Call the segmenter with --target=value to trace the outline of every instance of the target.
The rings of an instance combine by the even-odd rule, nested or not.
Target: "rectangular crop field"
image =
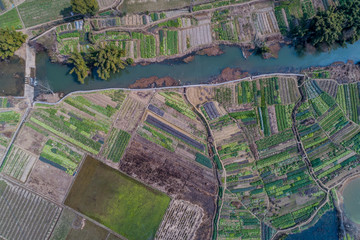
[[[53,203],[42,198],[20,187],[15,186],[0,179],[0,239],[48,239],[53,229],[62,209]]]
[[[87,157],[64,204],[90,217],[106,226],[130,240],[145,239],[153,239],[170,202],[170,198],[159,191],[152,189],[93,158]]]
[[[130,134],[125,131],[118,129],[114,128],[111,132],[109,139],[107,141],[107,146],[104,151],[104,155],[108,158],[107,159],[114,161],[112,162],[119,162],[128,144],[131,137]]]
[[[27,0],[18,6],[19,11],[22,18],[26,27],[29,27],[55,20],[70,16],[71,8],[70,4],[70,0]]]
[[[65,144],[60,142],[49,139],[46,143],[42,151],[40,156],[40,160],[51,165],[60,169],[67,172],[68,174],[72,175],[76,169],[82,158],[82,154],[76,152]]]
[[[36,160],[36,158],[33,154],[14,145],[13,145],[7,155],[4,161],[3,165],[1,169],[1,172],[6,174],[7,175],[23,182],[25,182],[30,172],[32,167]]]
[[[11,10],[2,15],[0,15],[0,28],[12,28],[12,27],[17,30],[22,28],[23,27],[20,19],[18,13],[15,8]]]

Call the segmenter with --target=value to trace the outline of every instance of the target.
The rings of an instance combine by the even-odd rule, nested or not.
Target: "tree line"
[[[13,56],[16,50],[18,50],[26,40],[27,39],[27,35],[26,35],[21,32],[17,32],[13,29],[5,28],[7,29],[0,28],[0,60],[3,60]]]
[[[339,44],[340,46],[344,46],[348,43],[354,43],[360,39],[360,0],[342,0],[339,5],[335,7],[333,6],[329,7],[326,11],[318,11],[314,17],[308,20],[306,14],[299,20],[299,24],[291,30],[290,35],[293,38],[295,46],[299,49],[303,49],[308,43],[317,48],[326,47],[331,48],[335,44]]]
[[[92,69],[96,69],[96,72],[99,78],[106,80],[110,78],[110,73],[116,73],[123,69],[128,65],[130,65],[133,63],[133,59],[129,58],[125,60],[121,57],[124,52],[114,46],[109,45],[105,47],[97,50],[95,50],[88,54],[84,55],[78,52],[73,52],[70,56],[67,62],[71,67],[70,74],[75,74],[79,82],[83,84],[86,77],[90,74]]]

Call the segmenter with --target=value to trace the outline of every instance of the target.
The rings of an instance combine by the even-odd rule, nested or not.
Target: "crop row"
[[[211,169],[212,169],[213,165],[212,167],[212,163],[210,159],[202,154],[201,154],[197,152],[196,155],[195,161]]]
[[[254,96],[256,97],[257,90],[256,85],[256,81],[241,81],[237,86],[238,98],[238,102],[239,104],[250,103],[254,102]]]
[[[123,155],[131,137],[130,134],[122,130],[113,128],[110,135],[109,139],[107,141],[107,147],[104,151],[104,155],[106,155],[108,159],[113,161],[114,162],[119,162]]]
[[[268,111],[267,107],[258,107],[258,118],[260,125],[261,129],[263,132],[265,137],[270,136],[271,132],[270,131],[270,127]]]
[[[140,41],[140,53],[142,58],[152,58],[156,57],[156,41],[154,36],[150,35],[146,35],[142,33],[137,32],[133,32],[132,35],[133,39],[139,39]]]
[[[76,152],[71,149],[66,145],[60,142],[49,139],[46,143],[40,155],[41,158],[51,161],[63,167],[68,174],[73,175],[73,174],[81,160],[82,156],[82,155]]]
[[[7,108],[11,107],[11,104],[8,100],[8,98],[0,98],[0,108]]]
[[[174,152],[173,140],[156,130],[148,126],[143,126],[143,129],[138,131],[138,134],[144,138],[161,146],[169,150],[170,151]]]
[[[19,122],[20,118],[20,114],[14,111],[7,111],[5,112],[0,112],[0,124],[8,124],[15,125]]]
[[[99,113],[103,114],[104,116],[111,117],[116,111],[116,109],[109,105],[108,104],[105,108],[96,104],[95,104],[89,100],[82,96],[77,96],[73,98],[74,100],[75,101],[83,105],[84,106],[86,106]]]
[[[204,110],[206,111],[206,115],[211,119],[209,120],[212,120],[220,116],[219,112],[217,110],[214,104],[214,102],[208,102],[204,104]]]
[[[23,182],[25,182],[27,177],[30,172],[30,170],[35,161],[36,160],[34,156],[26,151],[14,145],[12,145],[11,149],[7,155],[4,161],[2,170],[1,171],[9,176],[10,176]]]
[[[152,116],[148,115],[146,121],[147,122],[152,125],[175,137],[181,140],[189,145],[194,147],[194,148],[198,149],[203,152],[205,151],[205,147],[204,144],[201,143],[196,140],[193,139],[183,133],[182,133],[168,125]]]
[[[102,144],[87,137],[83,134],[75,130],[66,124],[65,125],[66,121],[60,117],[55,115],[49,115],[39,110],[32,115],[33,116],[29,119],[36,124],[57,135],[74,144],[85,150],[95,154],[99,153]],[[96,125],[89,121],[89,123],[92,123],[92,127]],[[83,126],[87,127],[85,124]],[[75,122],[75,118],[74,119]]]
[[[0,16],[0,28],[13,28],[17,30],[22,29],[23,27],[22,23],[19,17],[17,10],[14,7],[13,9],[1,15]]]
[[[356,84],[351,84],[339,85],[336,100],[341,108],[346,112],[350,119],[356,123],[360,123],[359,117],[360,113],[360,109],[359,105],[360,105],[359,89],[360,85],[355,83]]]
[[[248,152],[250,151],[248,145],[244,142],[234,142],[218,147],[218,152],[222,160],[229,158],[238,156],[238,151],[244,151]]]
[[[0,205],[0,227],[1,237],[5,239],[49,239],[51,233],[61,212],[61,208],[55,204],[42,198],[35,194],[19,187],[8,184],[1,180],[0,183],[4,188],[1,192]]]
[[[232,90],[229,88],[225,87],[215,88],[215,100],[221,104],[226,105],[230,105],[232,102]]]
[[[165,97],[165,104],[170,107],[174,109],[180,113],[192,119],[196,119],[196,114],[192,111],[190,106],[186,103],[180,94],[173,92],[160,92],[159,94],[164,97]]]
[[[294,106],[294,104],[289,104],[291,105],[275,105],[276,119],[277,121],[278,131],[281,131],[280,132],[291,127],[292,120],[291,117],[292,110]]]
[[[272,146],[274,146],[287,141],[291,139],[294,139],[294,136],[292,130],[288,129],[288,130],[278,133],[266,138],[261,139],[255,142],[259,151],[264,150],[266,150]]]

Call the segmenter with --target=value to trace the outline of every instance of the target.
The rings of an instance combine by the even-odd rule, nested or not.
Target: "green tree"
[[[70,74],[76,73],[78,81],[82,84],[84,84],[84,81],[85,79],[88,75],[90,70],[81,54],[77,52],[75,52],[71,54],[67,62],[72,65],[72,69],[70,70]]]
[[[99,8],[97,0],[71,0],[72,11],[76,13],[79,13],[85,15],[94,15],[98,12]]]
[[[330,7],[329,10],[321,12],[313,18],[313,23],[311,27],[313,31],[311,41],[314,46],[318,46],[322,44],[332,45],[338,41],[342,35],[343,28],[344,16],[341,12],[336,10],[334,7]]]
[[[115,73],[120,71],[120,70],[125,68],[127,64],[126,61],[122,60],[121,57],[123,53],[122,51],[118,49],[113,46],[107,46],[93,53],[91,57],[92,63],[93,61],[93,66],[97,68],[97,72],[99,77],[102,79],[106,80],[110,77],[110,73]]]
[[[20,32],[17,32],[13,29],[4,29],[0,28],[0,60],[5,59],[14,55],[15,51],[19,49],[26,40],[27,36]]]
[[[352,43],[360,39],[360,0],[343,0],[340,9],[345,17],[344,20],[344,34],[343,38],[348,41]]]

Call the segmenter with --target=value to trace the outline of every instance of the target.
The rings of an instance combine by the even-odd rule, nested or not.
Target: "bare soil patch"
[[[166,77],[160,78],[156,76],[153,76],[148,78],[143,78],[138,80],[133,84],[129,85],[129,88],[135,89],[144,88],[165,87],[170,86],[178,86],[179,84],[179,82],[174,79],[170,77]]]
[[[26,184],[27,187],[55,201],[61,203],[64,199],[67,191],[70,186],[72,179],[72,177],[65,172],[48,164],[41,162],[39,159],[35,164]]]
[[[15,143],[25,149],[37,155],[40,155],[44,142],[45,144],[46,137],[43,135],[37,132],[31,128],[26,126],[24,126],[16,139]]]

